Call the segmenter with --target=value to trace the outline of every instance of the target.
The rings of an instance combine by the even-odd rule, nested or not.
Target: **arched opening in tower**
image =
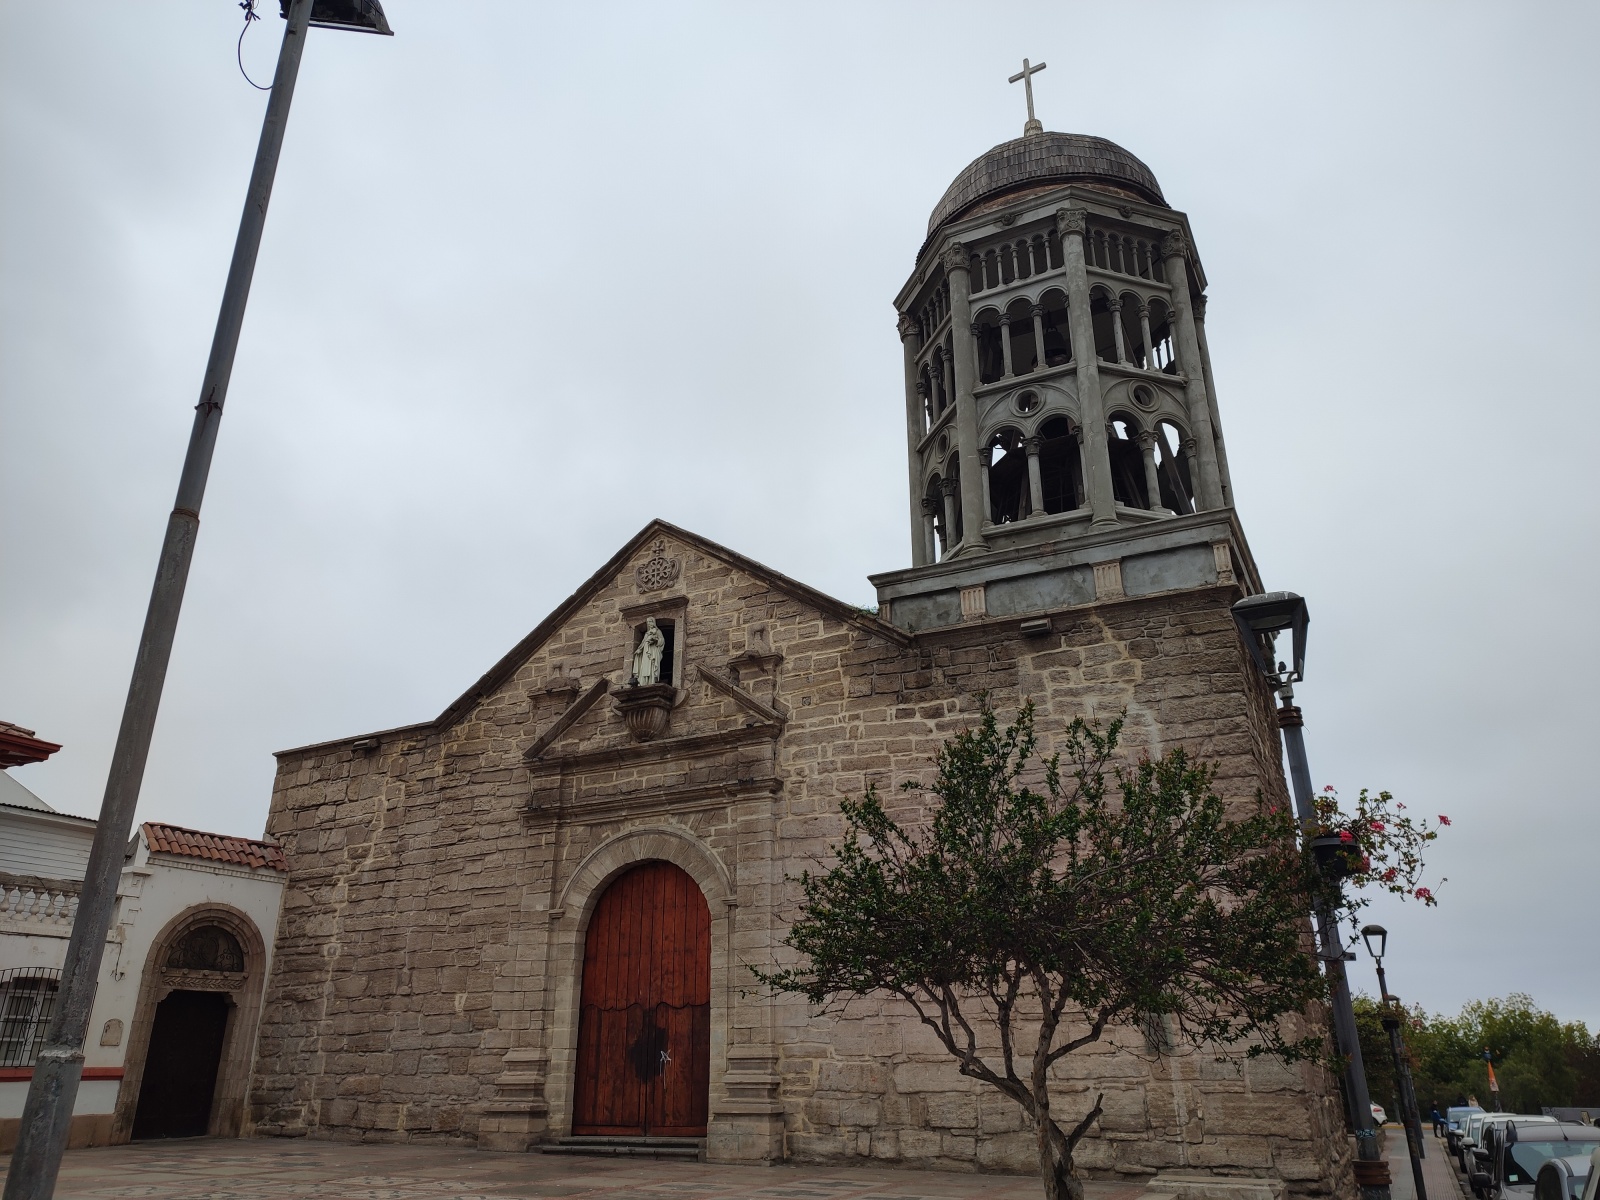
[[[1078,443],[1067,418],[1057,417],[1044,423],[1039,432],[1041,439],[1039,454],[1041,493],[1044,511],[1048,514],[1072,511],[1082,506],[1084,499],[1083,477]]]
[[[991,460],[989,470],[991,514],[990,522],[997,525],[1023,520],[1032,513],[1030,479],[1022,435],[1017,430],[1007,429],[997,433],[990,441]]]
[[[1110,423],[1108,446],[1115,503],[1132,508],[1150,509],[1148,489],[1143,456],[1137,437],[1137,428],[1130,418],[1122,414],[1114,414]]]
[[[1013,375],[1029,374],[1043,366],[1037,343],[1031,305],[1026,299],[1018,299],[1009,305],[1006,312],[1007,324],[1002,327],[1002,336],[1008,336],[1010,341],[1010,359]]]
[[[1066,293],[1060,289],[1052,289],[1041,296],[1040,303],[1043,310],[1041,321],[1044,336],[1043,355],[1044,365],[1050,367],[1065,365],[1072,359],[1072,352]]]
[[[1091,291],[1090,302],[1090,312],[1096,358],[1102,361],[1117,362],[1116,337],[1111,306],[1112,297],[1108,290],[1098,287]]]
[[[994,309],[985,309],[974,318],[979,381],[986,384],[999,381],[1005,374],[1005,355],[1002,343],[1002,332],[999,321],[999,315]]]
[[[1155,443],[1162,506],[1178,514],[1187,514],[1196,511],[1190,465],[1187,454],[1182,450],[1183,434],[1170,420],[1157,424]]]

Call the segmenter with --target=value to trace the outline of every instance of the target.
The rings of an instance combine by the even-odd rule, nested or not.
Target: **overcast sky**
[[[1436,911],[1377,907],[1391,929],[1392,986],[1435,1011],[1520,989],[1563,1016],[1600,1025],[1600,812],[1593,771],[1597,629],[1596,144],[1600,8],[1592,4],[1049,4],[563,5],[387,0],[394,39],[314,31],[305,54],[140,810],[141,817],[259,836],[278,749],[432,718],[653,516],[680,523],[851,602],[871,602],[867,574],[908,565],[900,349],[891,310],[938,196],[967,161],[1022,131],[1021,57],[1048,63],[1035,88],[1045,127],[1108,136],[1144,160],[1191,222],[1210,281],[1208,327],[1240,516],[1269,587],[1302,591],[1313,615],[1303,703],[1316,782],[1391,790],[1415,811],[1455,820],[1433,857],[1446,882]],[[65,748],[14,776],[63,811],[96,812],[265,105],[234,64],[240,9],[231,1],[59,4],[2,3],[0,23],[0,714]],[[282,26],[272,2],[244,42],[245,65],[268,81]]]

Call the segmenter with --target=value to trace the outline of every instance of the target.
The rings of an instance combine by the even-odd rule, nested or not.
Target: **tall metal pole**
[[[1335,1036],[1345,1060],[1345,1088],[1351,1124],[1356,1133],[1358,1160],[1371,1163],[1381,1162],[1349,986],[1344,965],[1344,952],[1333,913],[1323,906],[1316,913],[1317,938],[1328,975]],[[1297,815],[1303,830],[1309,830],[1315,823],[1314,793],[1303,736],[1302,711],[1293,704],[1293,687],[1285,682],[1277,690],[1282,702],[1277,714],[1287,753]],[[1358,1180],[1365,1200],[1389,1200],[1389,1187],[1386,1168],[1358,1168]],[[1381,1178],[1382,1182],[1364,1182]]]
[[[1381,958],[1375,957],[1382,1001],[1386,1008],[1382,1023],[1389,1036],[1394,1074],[1402,1110],[1417,1200],[1427,1200],[1421,1163],[1425,1153],[1413,1082],[1402,1038],[1398,998],[1389,995]]]
[[[53,1014],[36,1062],[4,1193],[4,1200],[48,1200],[53,1195],[82,1073],[84,1045],[119,880],[163,688],[199,524],[199,513],[227,392],[313,1],[295,0],[291,6],[173,510],[169,519],[138,650]]]

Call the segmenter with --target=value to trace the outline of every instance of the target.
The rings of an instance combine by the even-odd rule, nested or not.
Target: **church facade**
[[[789,877],[822,862],[841,832],[839,800],[929,775],[937,746],[974,719],[981,691],[1005,714],[1032,699],[1044,749],[1075,715],[1126,715],[1125,747],[1134,755],[1182,745],[1217,764],[1225,797],[1286,796],[1273,703],[1231,621],[1230,604],[1263,589],[1234,509],[1204,327],[1204,276],[1188,226],[1141,161],[1103,139],[1045,132],[1032,120],[1024,136],[980,157],[950,185],[896,304],[904,357],[911,567],[876,576],[877,611],[851,607],[688,531],[653,521],[434,721],[280,753],[268,825],[291,869],[262,1019],[249,1116],[255,1133],[377,1140],[451,1138],[499,1149],[650,1143],[728,1161],[852,1161],[966,1169],[1036,1170],[1035,1139],[1014,1104],[968,1080],[903,1005],[873,997],[826,1016],[757,987],[748,967],[782,961],[799,894]],[[1105,1113],[1077,1157],[1091,1173],[1135,1176],[1176,1169],[1265,1177],[1305,1196],[1349,1191],[1349,1157],[1336,1084],[1323,1069],[1188,1052],[1147,1028],[1119,1030],[1061,1065],[1058,1109],[1086,1111],[1103,1091]]]

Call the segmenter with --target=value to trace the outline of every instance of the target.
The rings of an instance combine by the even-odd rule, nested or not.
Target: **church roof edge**
[[[278,759],[336,748],[367,739],[402,733],[441,732],[451,727],[473,706],[503,684],[530,654],[598,591],[606,585],[633,555],[654,536],[668,535],[740,569],[864,631],[902,645],[910,645],[914,637],[880,619],[696,533],[656,517],[647,524],[474,683],[433,720],[373,733],[359,734],[275,752]]]

